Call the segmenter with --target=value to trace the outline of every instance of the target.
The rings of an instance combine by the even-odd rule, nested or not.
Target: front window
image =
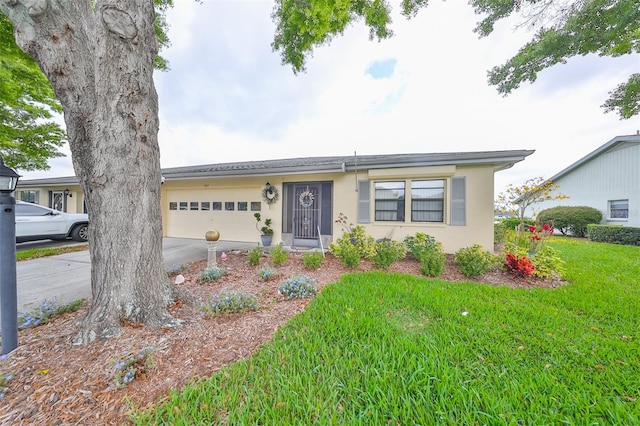
[[[375,221],[405,221],[405,182],[402,181],[398,182],[375,182]]]
[[[615,219],[619,220],[624,219],[628,219],[628,200],[610,200],[609,203],[609,219]]]
[[[444,180],[439,179],[437,180],[423,180],[411,182],[411,220],[414,222],[444,222]]]
[[[20,191],[20,200],[23,201],[36,204],[39,202],[38,197],[38,191],[32,190],[22,190],[24,191]]]

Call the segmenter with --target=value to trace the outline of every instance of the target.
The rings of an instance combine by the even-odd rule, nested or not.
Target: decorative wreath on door
[[[314,196],[312,192],[308,189],[307,190],[301,193],[299,197],[299,203],[302,207],[307,208],[312,206],[314,201]]]
[[[262,197],[264,201],[268,204],[273,204],[277,202],[279,198],[279,195],[277,187],[273,186],[267,182],[267,183],[262,190]]]

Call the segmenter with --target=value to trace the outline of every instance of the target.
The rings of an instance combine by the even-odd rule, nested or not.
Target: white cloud
[[[368,31],[363,24],[354,24],[327,46],[318,47],[307,63],[307,72],[296,76],[270,48],[275,26],[270,18],[272,1],[209,1],[198,4],[190,0],[179,0],[169,15],[171,46],[164,54],[170,61],[172,71],[155,76],[160,102],[161,127],[159,135],[162,167],[169,167],[221,162],[304,156],[422,152],[477,151],[511,149],[536,149],[536,153],[513,168],[496,174],[496,193],[510,182],[518,183],[535,176],[549,177],[619,134],[633,134],[640,126],[637,119],[622,122],[613,114],[605,114],[600,107],[611,90],[637,68],[637,56],[614,59],[592,56],[572,59],[567,63],[541,72],[535,84],[525,84],[506,98],[487,84],[487,71],[511,57],[533,34],[514,30],[514,19],[498,24],[493,35],[480,39],[471,31],[479,19],[468,5],[448,2],[433,2],[410,21],[394,14],[394,37],[380,42],[368,40]],[[389,78],[375,79],[366,71],[373,62],[395,58],[395,70]],[[54,159],[49,177],[71,174]]]

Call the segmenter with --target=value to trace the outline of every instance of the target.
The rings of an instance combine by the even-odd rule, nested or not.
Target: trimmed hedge
[[[588,235],[590,240],[596,242],[603,242],[616,244],[640,246],[640,228],[632,227],[628,227],[617,225],[606,225],[590,224],[588,227]]]
[[[585,237],[587,234],[587,225],[600,223],[602,219],[602,213],[598,210],[594,208],[585,206],[559,206],[543,210],[538,214],[537,218],[540,223],[552,225],[556,229],[560,230],[563,235],[570,234],[577,237]]]

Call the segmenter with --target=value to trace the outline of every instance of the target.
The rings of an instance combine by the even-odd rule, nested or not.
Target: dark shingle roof
[[[291,174],[329,173],[333,172],[362,171],[373,169],[447,165],[490,165],[497,171],[508,168],[532,154],[534,150],[507,150],[505,151],[489,151],[450,153],[423,153],[317,157],[309,157],[224,163],[190,166],[167,168],[162,169],[162,174],[166,180],[225,177],[260,176]],[[76,177],[64,177],[62,178],[38,179],[19,181],[19,186],[60,185],[79,183]]]

